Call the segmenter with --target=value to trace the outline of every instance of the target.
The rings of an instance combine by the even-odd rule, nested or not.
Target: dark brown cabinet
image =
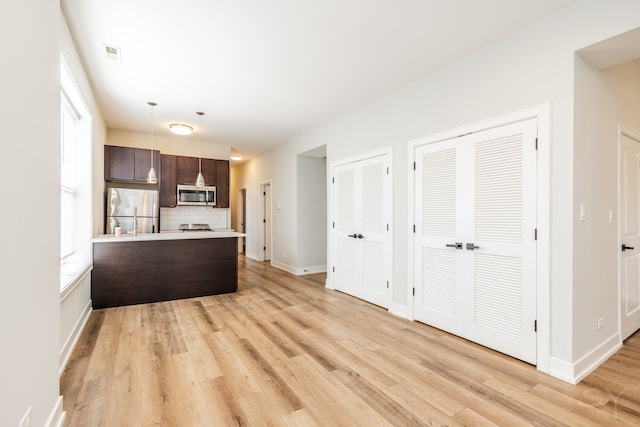
[[[162,172],[160,176],[160,207],[175,207],[177,204],[177,160],[178,156],[172,155],[164,155],[164,154],[160,156],[161,158]]]
[[[111,146],[105,146],[104,159],[104,170],[105,180],[112,181],[146,182],[148,172],[151,166],[151,150],[127,147]],[[160,151],[154,150],[153,157],[154,167],[158,176],[161,174],[160,155]]]
[[[229,208],[229,182],[230,178],[229,171],[229,161],[223,160],[216,160],[216,182],[215,180],[216,189],[217,207],[224,208]]]
[[[175,207],[177,204],[177,185],[181,184],[194,185],[199,169],[199,158],[195,157],[168,155],[164,154],[160,156],[161,160],[160,191],[160,207]],[[216,186],[216,207],[223,208],[229,208],[229,161],[203,158],[201,163],[202,171],[207,186]]]

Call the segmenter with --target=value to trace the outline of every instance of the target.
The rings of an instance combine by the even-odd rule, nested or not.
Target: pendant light
[[[202,134],[201,128],[201,118],[204,113],[202,112],[196,112],[196,113],[199,117],[198,133],[199,139],[198,143],[199,147],[199,171],[196,178],[195,182],[195,186],[200,187],[204,187],[205,185],[205,180],[202,174],[201,163],[202,163],[201,152],[201,132]]]
[[[158,180],[156,172],[154,168],[154,108],[157,104],[154,102],[149,101],[148,104],[151,108],[151,166],[148,173],[147,178],[147,183],[153,184],[157,184]]]

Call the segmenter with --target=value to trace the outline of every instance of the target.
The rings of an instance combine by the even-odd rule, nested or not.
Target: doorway
[[[618,234],[618,239],[620,251],[619,262],[619,282],[621,325],[621,337],[623,341],[640,328],[640,214],[639,210],[640,202],[640,143],[640,132],[620,123],[619,130],[619,204],[620,219]]]
[[[241,233],[246,233],[246,188],[239,188],[238,191],[237,211],[236,215],[237,231]],[[246,254],[246,242],[245,237],[239,237],[238,240],[238,252]]]
[[[260,202],[261,209],[262,235],[262,254],[261,259],[264,261],[270,261],[272,257],[272,195],[271,182],[266,182],[260,185],[261,203]]]

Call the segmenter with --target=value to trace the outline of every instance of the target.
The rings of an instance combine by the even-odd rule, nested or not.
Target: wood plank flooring
[[[400,319],[370,304],[324,288],[325,274],[298,277],[240,256],[239,293],[94,311],[60,381],[66,415],[65,426],[429,426],[440,425],[509,426],[585,426],[640,425],[640,335],[636,334],[625,342],[624,348],[576,387],[537,372],[536,368],[425,325]]]

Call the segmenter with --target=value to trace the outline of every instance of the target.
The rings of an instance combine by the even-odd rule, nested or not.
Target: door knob
[[[348,237],[355,238],[357,238],[357,235],[355,234],[349,234]]]
[[[623,251],[628,250],[633,250],[634,248],[635,247],[624,245],[626,244],[622,244],[621,250]]]
[[[356,237],[359,239],[363,239],[365,237],[361,234],[358,234]]]
[[[461,249],[463,248],[463,244],[460,242],[455,242],[457,243],[450,244],[446,244],[446,247],[451,247],[457,249]]]
[[[479,249],[479,246],[477,246],[473,243],[467,243],[466,245],[466,249],[469,250]]]

